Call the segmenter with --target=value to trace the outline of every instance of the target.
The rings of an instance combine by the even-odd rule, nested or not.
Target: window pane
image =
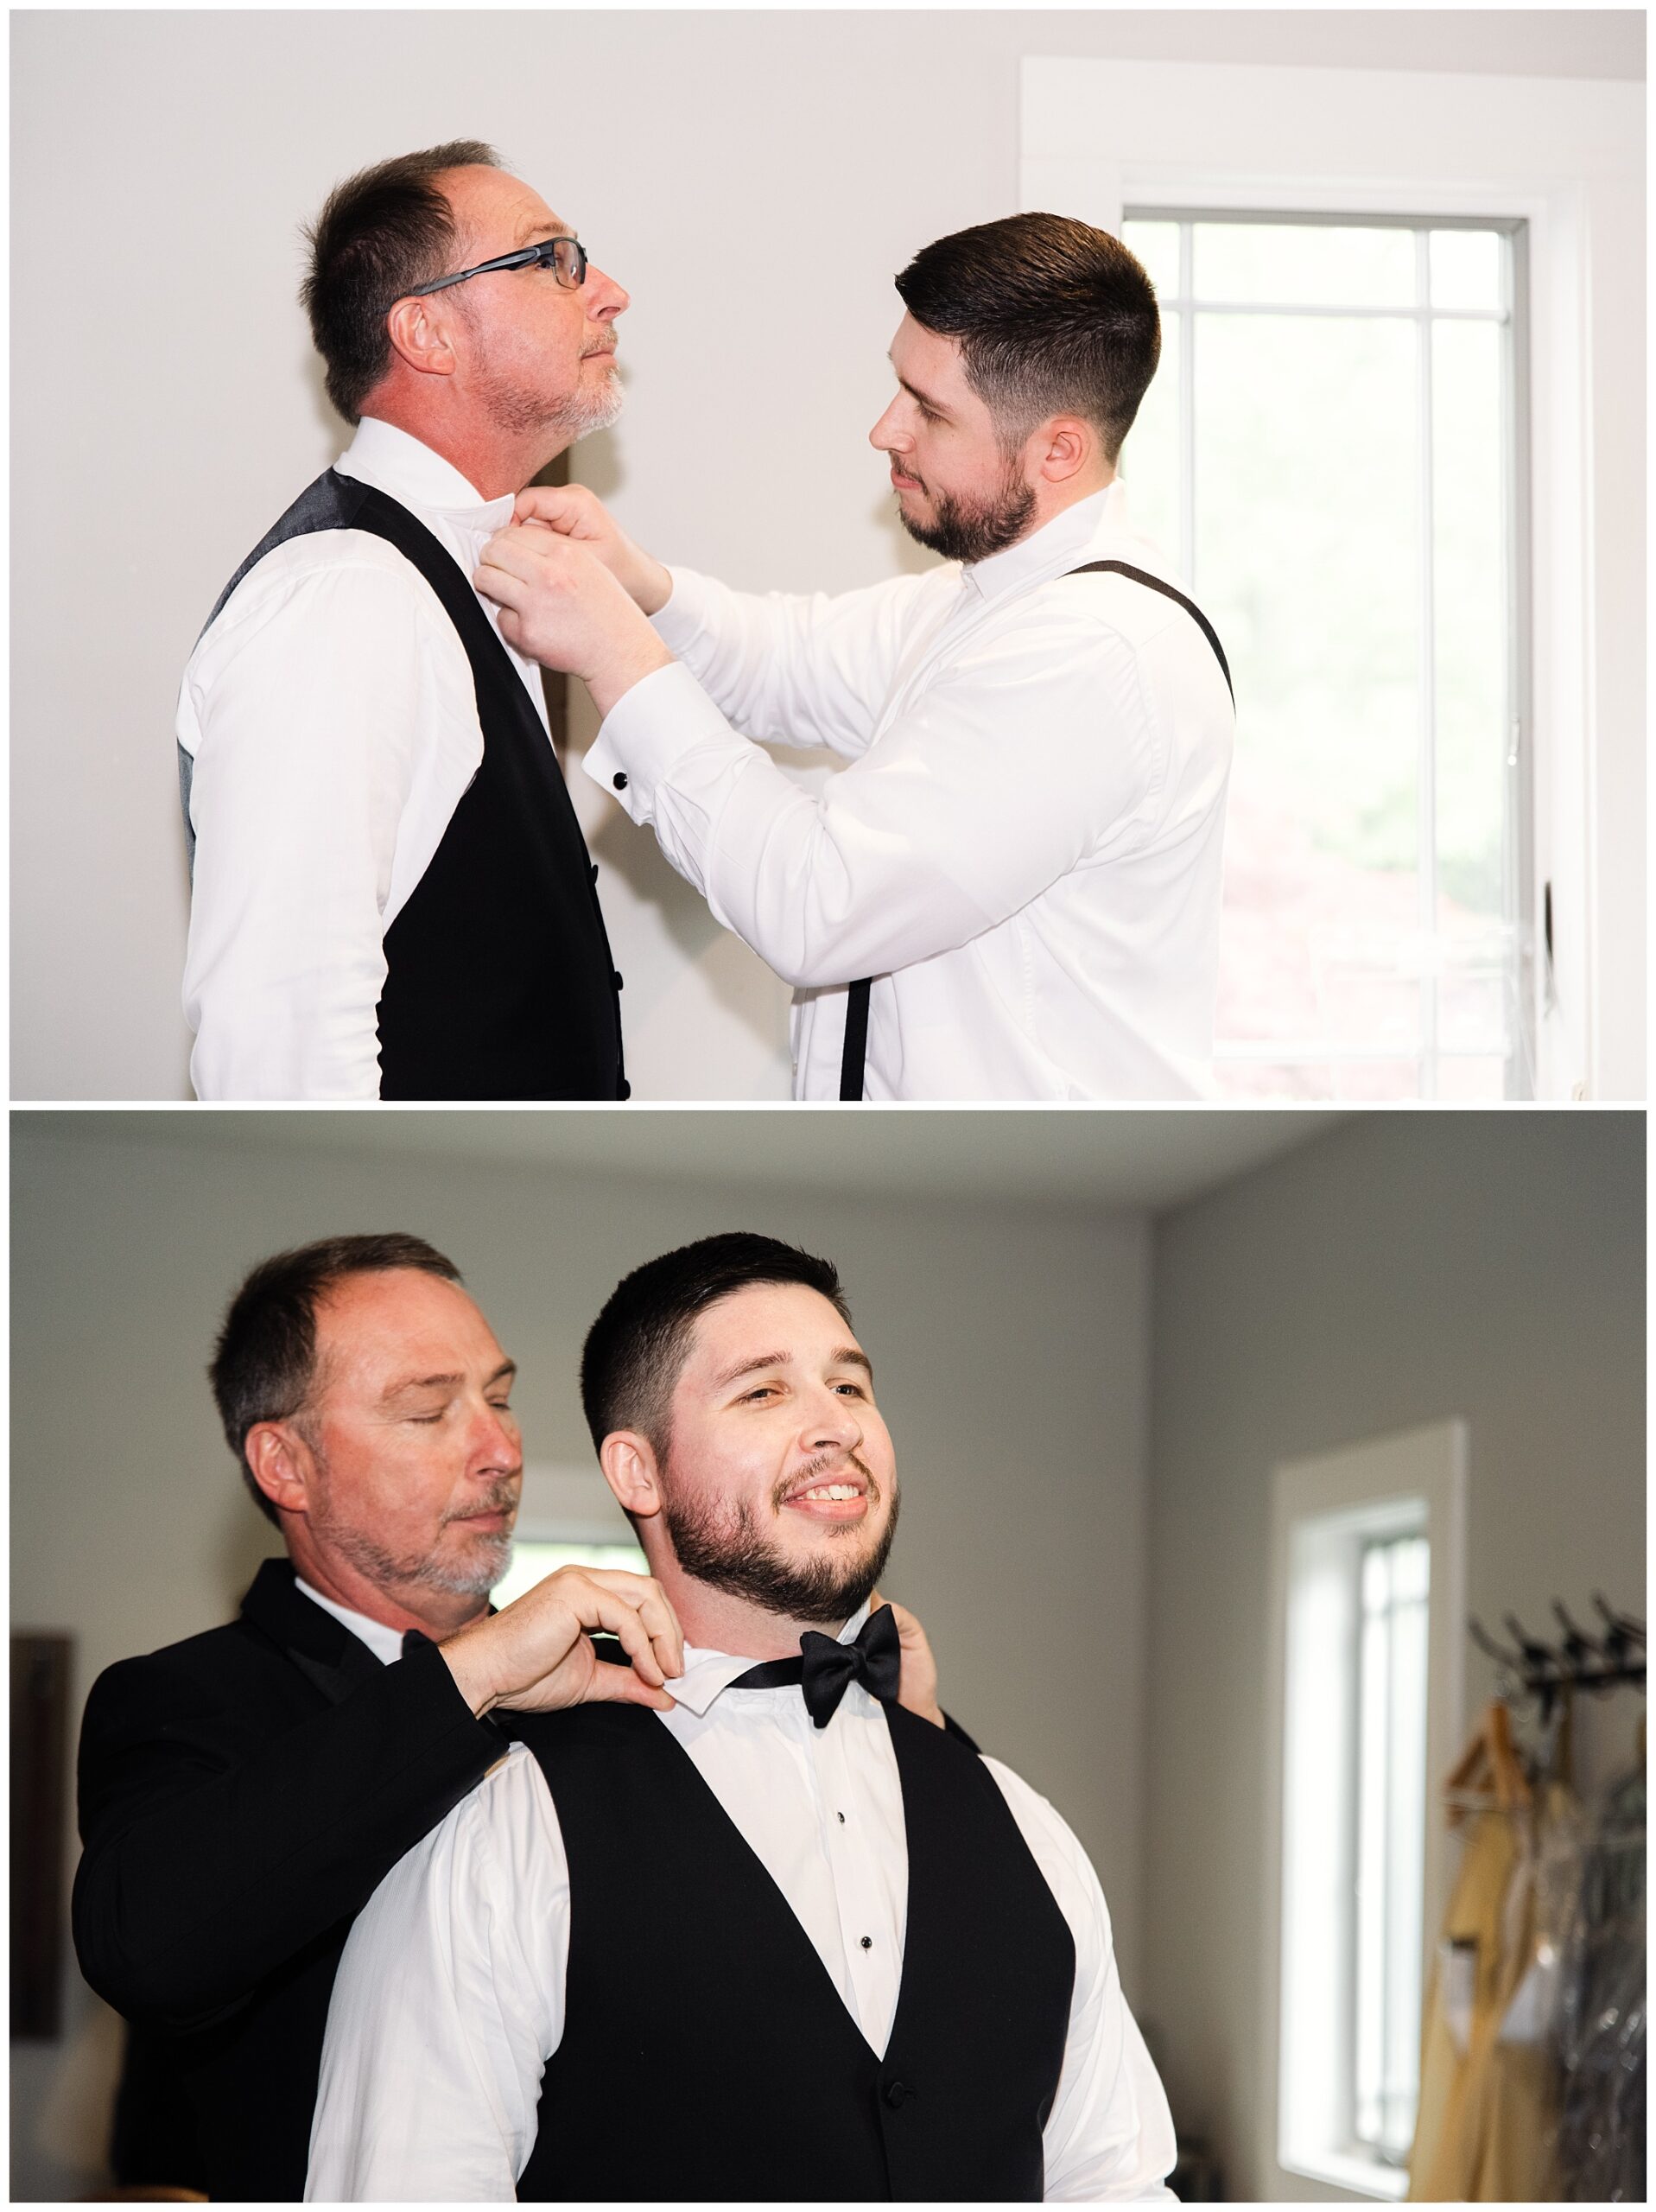
[[[635,1544],[568,1544],[526,1541],[515,1544],[511,1567],[492,1593],[492,1603],[498,1608],[523,1595],[555,1569],[568,1564],[643,1573],[649,1572],[644,1555]]]
[[[1179,561],[1179,384],[1182,320],[1177,314],[1163,319],[1162,351],[1158,370],[1121,450],[1120,465],[1133,526],[1157,544],[1175,564]]]
[[[1499,308],[1501,303],[1501,260],[1503,240],[1499,232],[1451,230],[1433,232],[1429,240],[1431,305],[1440,308]]]
[[[1397,936],[1417,930],[1418,524],[1414,442],[1415,325],[1239,315],[1199,319],[1195,353],[1196,513],[1196,595],[1215,624],[1237,673],[1238,730],[1227,836],[1218,1037],[1301,1039],[1323,1036],[1341,935]]]
[[[1327,1096],[1336,1101],[1386,1102],[1418,1099],[1421,1095],[1421,1071],[1418,1061],[1413,1058],[1405,1060],[1335,1065],[1333,1084]]]
[[[1393,2163],[1407,2157],[1418,2102],[1426,1803],[1425,1755],[1429,1547],[1424,1537],[1411,1536],[1367,1547],[1362,1561],[1362,1626],[1361,1638],[1355,2133]]]
[[[1438,1098],[1451,1100],[1499,1100],[1506,1096],[1507,1068],[1505,1056],[1448,1056],[1440,1062],[1437,1090]]]
[[[1194,295],[1202,301],[1408,308],[1414,303],[1416,285],[1414,235],[1405,229],[1349,227],[1309,224],[1207,224],[1194,226]]]
[[[1179,275],[1178,224],[1172,222],[1128,220],[1123,222],[1120,238],[1146,269],[1159,296],[1177,297]]]

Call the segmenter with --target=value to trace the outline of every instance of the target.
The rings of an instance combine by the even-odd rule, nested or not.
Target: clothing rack
[[[1468,1622],[1472,1640],[1502,1669],[1501,1694],[1509,1702],[1519,1697],[1537,1699],[1545,1724],[1561,1691],[1583,1689],[1601,1694],[1621,1684],[1646,1686],[1646,1625],[1632,1616],[1614,1611],[1601,1593],[1594,1592],[1593,1604],[1605,1626],[1601,1636],[1589,1636],[1574,1622],[1560,1600],[1553,1599],[1551,1607],[1564,1633],[1557,1647],[1530,1636],[1511,1611],[1503,1615],[1504,1626],[1517,1648],[1511,1650],[1498,1643],[1473,1616]]]

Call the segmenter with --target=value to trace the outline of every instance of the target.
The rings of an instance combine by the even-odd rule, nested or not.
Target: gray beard
[[[324,1504],[323,1512],[312,1514],[313,1530],[376,1587],[387,1590],[417,1587],[452,1595],[486,1597],[511,1566],[514,1539],[510,1530],[475,1539],[469,1560],[445,1560],[434,1553],[396,1555],[364,1532],[336,1524]],[[509,1509],[513,1501],[510,1492],[494,1503]]]
[[[838,1560],[829,1554],[806,1564],[791,1560],[760,1529],[751,1504],[744,1500],[722,1516],[711,1504],[674,1498],[666,1483],[663,1487],[663,1519],[680,1567],[687,1574],[788,1620],[836,1626],[852,1616],[872,1593],[886,1566],[897,1529],[901,1496],[893,1482],[889,1523],[875,1549]],[[867,1470],[853,1459],[868,1483],[871,1503],[880,1494]],[[862,1535],[860,1529],[846,1528],[844,1536]]]
[[[475,379],[476,393],[492,426],[517,436],[542,431],[555,442],[549,449],[554,454],[580,438],[612,427],[623,410],[625,395],[619,376],[613,370],[594,389],[580,389],[554,406],[485,366]]]

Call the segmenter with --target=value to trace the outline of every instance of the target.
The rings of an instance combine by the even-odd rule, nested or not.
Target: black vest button
[[[614,989],[619,993],[624,988],[623,978],[619,971],[615,971],[612,976],[612,982]]]
[[[630,1082],[622,1077],[619,1084],[617,1095],[619,1100],[623,1101],[629,1099],[631,1094]]]
[[[892,2081],[885,2085],[883,2094],[887,2106],[893,2110],[898,2109],[915,2092],[906,2084],[899,2081]]]
[[[612,787],[619,791],[627,788],[628,778],[625,772],[617,772],[612,778]]]

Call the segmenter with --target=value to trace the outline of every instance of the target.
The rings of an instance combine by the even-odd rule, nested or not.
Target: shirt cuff
[[[709,747],[722,749],[733,762],[746,760],[758,749],[733,730],[688,670],[677,662],[647,675],[627,691],[606,718],[583,762],[586,773],[615,798],[635,823],[653,823],[658,790],[692,753],[706,759]]]
[[[711,595],[707,581],[692,570],[669,565],[668,572],[673,580],[673,591],[666,604],[650,618],[658,636],[676,658],[684,656],[710,630],[709,605]]]

